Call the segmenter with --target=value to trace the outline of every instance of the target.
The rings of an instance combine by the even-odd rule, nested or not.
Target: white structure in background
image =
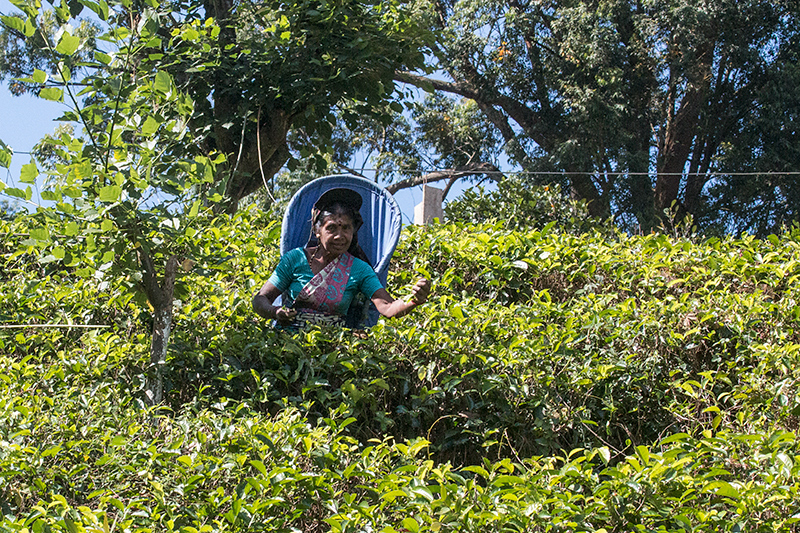
[[[442,205],[444,191],[440,189],[424,185],[423,187],[422,202],[415,206],[414,215],[414,223],[418,225],[434,223],[434,219],[438,218],[440,222],[444,220],[444,215]]]

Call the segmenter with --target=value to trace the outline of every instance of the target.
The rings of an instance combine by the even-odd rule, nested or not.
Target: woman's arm
[[[268,319],[274,319],[285,326],[291,323],[297,313],[296,310],[283,307],[278,307],[273,305],[274,301],[282,292],[270,282],[268,280],[254,296],[252,301],[254,311],[261,316]]]
[[[412,289],[412,299],[408,302],[393,298],[385,289],[381,288],[374,293],[371,299],[379,312],[387,318],[391,318],[403,316],[409,312],[417,306],[422,304],[426,301],[431,289],[431,284],[429,280],[421,277]]]

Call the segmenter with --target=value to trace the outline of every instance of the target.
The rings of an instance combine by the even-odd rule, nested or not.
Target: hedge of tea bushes
[[[5,260],[0,295],[4,323],[92,323],[109,327],[95,330],[28,328],[0,331],[0,501],[4,529],[36,531],[422,531],[485,531],[488,527],[535,531],[794,531],[797,515],[798,325],[798,233],[764,239],[693,240],[601,233],[568,236],[553,229],[513,232],[494,224],[407,228],[395,257],[389,291],[402,296],[419,274],[433,278],[436,288],[429,302],[404,319],[382,322],[367,333],[322,328],[295,335],[275,332],[252,313],[249,300],[277,262],[277,226],[253,212],[242,212],[232,225],[218,219],[196,237],[209,253],[184,274],[166,373],[167,401],[153,412],[141,402],[149,347],[149,311],[125,277],[86,276],[20,248],[11,225],[1,245]]]
[[[546,457],[497,457],[489,454],[475,465],[435,461],[431,443],[423,439],[400,441],[388,434],[361,443],[347,433],[358,421],[346,416],[346,405],[311,423],[298,408],[288,406],[275,414],[260,413],[253,400],[235,401],[223,398],[185,405],[181,411],[142,409],[132,397],[119,395],[116,368],[125,357],[123,344],[108,334],[86,335],[85,345],[112,346],[93,362],[93,372],[65,354],[42,364],[32,358],[14,363],[4,356],[2,381],[15,380],[19,393],[6,386],[0,395],[0,458],[2,529],[6,531],[428,531],[598,531],[796,531],[800,448],[795,433],[778,430],[760,435],[707,429],[692,435],[679,432],[649,446],[639,445],[620,458],[608,447],[578,449]]]
[[[312,401],[310,416],[320,416],[343,401],[360,422],[351,429],[360,440],[389,432],[400,438],[432,438],[444,458],[474,463],[488,446],[530,454],[549,454],[582,446],[608,445],[619,451],[706,423],[718,428],[723,420],[739,430],[779,427],[793,429],[797,412],[796,373],[798,308],[796,304],[797,238],[792,233],[769,240],[674,241],[662,235],[609,238],[604,234],[569,235],[553,231],[511,232],[497,226],[456,225],[407,230],[389,287],[400,295],[419,273],[433,277],[437,288],[429,303],[409,317],[379,325],[363,338],[332,329],[294,336],[275,333],[252,315],[249,299],[277,260],[275,226],[243,214],[233,228],[215,225],[206,231],[208,246],[229,251],[226,268],[189,274],[178,308],[167,384],[172,391],[167,400],[175,410],[205,389],[213,396],[257,398],[260,409],[274,413],[287,401],[296,406]],[[138,394],[149,326],[148,314],[124,280],[78,278],[66,270],[44,276],[26,265],[10,278],[10,285],[26,289],[5,292],[4,308],[18,322],[99,320],[130,339],[144,339],[132,352],[132,392]],[[54,348],[80,338],[81,330],[38,330],[29,343],[10,343],[21,355],[29,344]]]

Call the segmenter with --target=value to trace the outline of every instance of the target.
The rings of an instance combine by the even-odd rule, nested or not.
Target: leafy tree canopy
[[[621,0],[521,2],[517,0],[420,0],[422,24],[434,29],[437,38],[429,63],[445,76],[425,76],[412,72],[398,72],[397,79],[431,91],[474,102],[501,140],[510,163],[528,172],[564,171],[562,182],[597,215],[612,215],[627,228],[649,229],[664,222],[662,211],[677,206],[679,214],[690,214],[706,228],[767,232],[798,216],[790,201],[798,196],[798,175],[739,178],[734,173],[796,171],[799,106],[795,90],[799,77],[800,8],[795,2],[711,0],[701,3],[678,0],[635,2]],[[437,133],[430,120],[422,121],[423,137]],[[431,104],[428,112],[442,116],[438,124],[445,123],[447,114]],[[542,174],[538,182],[555,182],[551,174]],[[436,148],[449,155],[446,142]],[[750,216],[755,205],[760,208],[758,217]]]
[[[455,200],[448,202],[444,210],[446,218],[449,222],[473,223],[500,222],[504,228],[516,230],[535,230],[540,228],[557,226],[561,231],[575,233],[598,230],[604,227],[603,221],[592,219],[589,215],[585,202],[565,198],[561,191],[547,186],[533,186],[518,177],[508,177],[497,190],[487,191],[480,187],[467,190]],[[605,224],[611,235],[611,224]]]
[[[338,103],[349,103],[343,116],[351,125],[362,114],[387,122],[387,109],[403,109],[390,101],[396,95],[393,74],[397,69],[422,67],[425,34],[400,2],[320,1],[230,3],[210,0],[185,3],[179,5],[124,1],[118,3],[62,2],[38,14],[35,26],[28,16],[37,9],[20,1],[16,5],[28,14],[3,16],[0,55],[0,79],[9,78],[15,92],[29,91],[54,100],[61,97],[50,85],[53,75],[71,77],[88,68],[94,78],[116,78],[120,73],[113,46],[106,38],[95,44],[99,32],[120,36],[146,28],[150,40],[129,59],[150,72],[170,74],[176,87],[196,103],[188,125],[198,141],[196,149],[206,154],[220,152],[229,162],[218,167],[214,181],[224,183],[227,209],[236,210],[240,199],[271,182],[274,175],[288,162],[291,168],[299,158],[316,157],[321,165],[335,123],[333,109]],[[66,30],[75,46],[68,74],[53,52]],[[85,14],[92,7],[91,23],[73,18]]]

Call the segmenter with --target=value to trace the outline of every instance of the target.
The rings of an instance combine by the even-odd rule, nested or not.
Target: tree
[[[432,66],[448,74],[449,80],[407,71],[397,73],[396,79],[425,89],[472,100],[502,136],[509,159],[528,172],[564,172],[564,181],[576,197],[587,201],[593,216],[615,215],[624,225],[648,230],[663,222],[662,213],[677,204],[679,212],[708,219],[714,172],[734,169],[721,161],[732,146],[746,152],[753,135],[743,135],[764,91],[798,64],[796,53],[800,23],[796,2],[712,0],[701,2],[678,0],[631,1],[609,0],[556,2],[421,0],[427,8],[425,23],[436,30],[437,40],[432,51]],[[773,92],[770,106],[784,110],[794,96]],[[543,174],[539,182],[554,182],[552,174]],[[792,161],[785,152],[782,165]]]
[[[123,280],[153,321],[150,363],[147,373],[146,400],[157,405],[163,396],[162,377],[172,324],[174,296],[193,259],[202,253],[193,246],[200,222],[210,215],[210,207],[223,198],[214,188],[215,170],[225,157],[203,153],[200,140],[188,125],[195,108],[191,97],[178,89],[172,77],[143,55],[157,37],[158,21],[167,14],[153,1],[139,23],[130,28],[114,24],[90,43],[72,34],[65,3],[58,14],[58,40],[51,42],[46,38],[49,18],[35,2],[20,5],[26,16],[2,19],[23,32],[24,38],[45,40],[51,63],[60,68],[53,76],[37,68],[23,83],[40,86],[39,96],[71,104],[63,119],[82,125],[80,135],[65,127],[43,141],[49,157],[43,168],[33,160],[22,168],[20,179],[25,189],[0,186],[6,195],[31,201],[31,186],[43,172],[42,198],[50,203],[37,209],[25,246],[41,250],[43,261],[61,261],[65,267],[74,269],[78,275]],[[111,21],[125,11],[121,5],[85,3],[102,21]],[[79,53],[80,47],[92,48]],[[72,77],[80,71],[84,77]]]
[[[726,141],[721,144],[718,167],[721,172],[709,181],[708,206],[702,216],[707,219],[714,220],[733,232],[750,231],[758,235],[776,233],[794,223],[800,222],[800,99],[800,95],[796,89],[800,84],[800,37],[794,34],[791,45],[776,51],[775,68],[758,93],[754,102],[742,116],[736,143]]]
[[[44,87],[37,83],[24,83],[21,79],[31,77],[36,68],[56,75],[59,70],[50,51],[55,42],[56,34],[60,28],[61,21],[70,18],[71,13],[79,13],[83,6],[76,1],[70,5],[59,6],[60,15],[54,10],[44,11],[38,21],[39,28],[35,28],[23,13],[3,15],[0,27],[0,81],[8,81],[10,92],[15,95],[28,94],[38,95]],[[91,60],[90,52],[95,46],[95,39],[99,31],[99,27],[87,19],[76,22],[69,33],[80,40],[84,44],[75,51],[76,59]],[[19,9],[25,9],[25,1],[12,1]],[[81,61],[75,61],[76,66]]]
[[[426,36],[397,2],[295,0],[288,2],[268,0],[261,2],[213,0],[190,2],[174,8],[156,8],[157,3],[125,1],[109,12],[102,1],[97,24],[80,23],[71,33],[81,41],[76,55],[92,50],[98,25],[108,22],[116,30],[134,31],[147,24],[152,37],[130,61],[147,63],[171,76],[177,87],[196,103],[188,125],[205,153],[224,153],[227,162],[218,166],[215,182],[224,184],[225,208],[233,213],[242,198],[262,187],[272,185],[274,176],[286,164],[293,168],[297,160],[325,153],[333,130],[335,104],[351,102],[345,118],[350,124],[365,113],[383,121],[395,89],[393,75],[396,69],[422,67],[421,43]],[[0,38],[5,47],[0,58],[0,76],[7,75],[29,80],[13,82],[18,91],[40,92],[48,88],[31,76],[36,69],[58,75],[60,66],[47,51],[53,47],[61,25],[92,2],[72,1],[59,4],[52,15],[45,11],[39,18],[39,31],[32,31],[25,16],[4,16],[5,29]],[[304,133],[290,136],[294,129]],[[321,166],[325,158],[317,157]]]
[[[17,203],[13,203],[3,198],[0,202],[0,220],[4,220],[9,221],[14,219],[17,215],[23,211],[21,207]]]
[[[7,199],[0,199],[0,221],[5,220],[13,220],[22,210],[17,201],[10,201]],[[11,162],[12,153],[11,149],[0,139],[0,167],[8,169]],[[2,182],[0,182],[0,192],[3,187]]]

